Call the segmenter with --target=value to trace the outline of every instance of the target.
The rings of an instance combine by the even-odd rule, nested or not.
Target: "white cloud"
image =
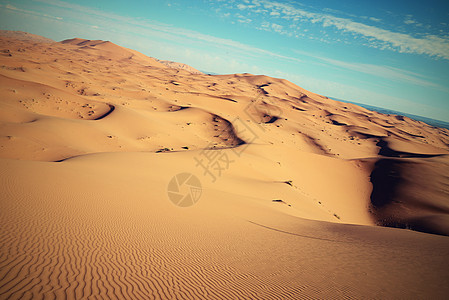
[[[241,19],[236,20],[241,23],[249,23],[253,21],[250,19],[241,18]]]
[[[267,9],[280,14],[282,18],[290,20],[295,18],[314,23],[320,24],[324,27],[333,27],[344,32],[347,32],[365,37],[375,39],[369,42],[376,47],[383,47],[385,43],[389,45],[389,49],[397,51],[401,53],[424,54],[433,57],[443,58],[449,60],[449,38],[429,35],[420,38],[416,38],[411,35],[392,31],[354,21],[344,18],[336,17],[329,14],[315,13],[309,12],[303,9],[296,8],[288,4],[263,0],[257,0],[257,2],[263,5]],[[407,16],[409,20],[413,16]]]
[[[51,19],[60,20],[64,19],[61,17],[51,16],[51,15],[40,13],[33,11],[22,9],[9,4],[3,6],[8,10],[20,13],[24,13],[25,14],[38,16],[47,18]]]
[[[283,26],[278,24],[272,23],[271,26],[274,31],[277,32],[281,33],[283,28]]]
[[[9,4],[7,4],[6,6],[5,4],[5,8],[12,10],[20,10],[18,8],[13,6]]]
[[[437,88],[446,92],[449,92],[449,89],[438,85],[429,80],[427,80],[421,75],[417,73],[402,69],[389,66],[376,65],[370,64],[350,62],[333,59],[322,57],[309,53],[301,51],[294,50],[297,54],[309,56],[331,65],[350,70],[383,78],[390,80],[406,82],[411,84],[423,86],[428,87],[432,87]]]
[[[108,13],[87,7],[58,0],[35,0],[37,1],[69,10],[71,15],[77,13],[84,18],[89,17],[97,24],[100,19],[106,24],[109,24],[111,28],[118,30],[124,30],[124,26],[131,26],[126,28],[141,33],[145,32],[147,36],[155,35],[161,38],[179,43],[181,37],[186,39],[191,43],[206,42],[209,46],[213,46],[228,49],[231,51],[238,51],[243,52],[249,56],[267,56],[279,59],[291,61],[302,62],[299,59],[283,55],[228,39],[225,39],[204,34],[195,31],[182,28],[174,27],[170,25],[157,22],[152,22],[125,17],[111,13]],[[250,18],[242,21],[251,22]]]

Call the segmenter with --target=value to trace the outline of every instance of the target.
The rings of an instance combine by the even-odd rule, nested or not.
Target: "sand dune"
[[[202,72],[186,64],[176,62],[165,60],[159,60],[157,61],[171,68],[180,70],[184,70],[189,72],[193,74],[203,74]]]
[[[26,32],[20,31],[0,30],[0,36],[6,37],[19,40],[29,41],[33,41],[43,43],[54,43],[55,41],[51,39],[41,36],[33,34]]]
[[[449,292],[449,227],[448,176],[449,130],[435,127],[405,117],[381,114],[350,104],[335,101],[305,90],[286,80],[251,74],[206,75],[168,66],[152,58],[109,42],[75,39],[52,43],[19,40],[0,36],[0,179],[3,193],[0,199],[0,298],[85,298],[93,296],[130,299],[201,299],[396,298],[445,298]],[[171,202],[166,188],[174,176],[186,172],[197,177],[201,183],[201,196],[193,207],[178,207]],[[207,161],[213,156],[221,164],[213,166]]]

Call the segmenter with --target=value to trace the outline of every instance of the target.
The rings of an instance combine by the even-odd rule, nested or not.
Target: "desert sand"
[[[2,193],[0,200],[0,299],[78,299],[96,297],[114,299],[268,299],[339,298],[448,298],[449,289],[449,131],[401,116],[379,114],[354,105],[335,101],[308,91],[286,80],[251,74],[206,75],[184,64],[163,62],[109,42],[76,38],[58,42],[30,35],[9,33],[0,38],[0,175]],[[170,184],[179,173],[197,178],[201,185],[180,183],[180,191],[172,191]],[[191,195],[193,206],[178,197],[175,206],[173,195]]]

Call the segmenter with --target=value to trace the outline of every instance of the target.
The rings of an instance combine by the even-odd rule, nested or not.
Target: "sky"
[[[390,109],[449,122],[449,1],[383,0],[372,1],[358,0],[323,1],[221,0],[118,1],[88,0],[69,1],[53,0],[22,0],[8,1],[0,0],[0,29],[24,31],[40,35],[59,41],[73,37],[107,40],[156,58],[186,63],[202,71],[221,74],[238,73],[262,74],[287,79],[308,90],[326,96]]]

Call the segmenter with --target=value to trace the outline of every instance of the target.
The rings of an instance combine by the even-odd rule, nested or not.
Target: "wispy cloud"
[[[402,69],[389,66],[376,65],[372,64],[362,63],[349,62],[318,56],[313,54],[297,50],[293,51],[301,55],[305,55],[316,59],[320,61],[331,65],[349,70],[387,79],[389,80],[406,82],[406,83],[428,87],[432,87],[449,92],[449,89],[440,86],[429,80],[424,79],[422,75],[417,73]]]
[[[406,17],[404,21],[402,22],[405,24],[409,25],[414,24],[412,25],[417,26],[419,27],[423,26],[423,24],[416,21],[413,17],[413,15],[409,15],[411,14],[407,15],[406,16]]]
[[[237,7],[238,9],[243,10],[249,7],[243,4],[238,4]]]
[[[179,41],[179,37],[188,38],[190,41],[205,42],[216,47],[221,47],[244,52],[248,55],[262,55],[289,61],[302,62],[298,58],[286,56],[263,49],[255,47],[229,39],[226,39],[200,33],[196,31],[181,28],[158,22],[154,22],[139,20],[101,11],[88,7],[56,0],[36,0],[36,1],[63,8],[70,10],[71,13],[78,12],[93,17],[94,20],[100,18],[108,21],[111,26],[118,27],[122,26],[126,24],[134,26],[140,30],[145,30],[157,33],[162,37],[168,40]],[[244,23],[248,23],[252,21],[250,18],[240,18]],[[254,6],[250,5],[249,6],[245,6],[245,8],[250,8]]]
[[[301,20],[316,24],[320,24],[324,27],[332,27],[343,32],[347,32],[365,37],[369,40],[370,45],[376,47],[384,49],[385,48],[395,50],[401,53],[424,54],[433,57],[441,58],[449,60],[449,37],[442,37],[434,35],[429,35],[419,38],[414,37],[410,34],[401,33],[388,30],[382,28],[353,21],[347,18],[336,17],[330,14],[310,12],[304,9],[294,7],[289,4],[264,0],[253,0],[252,2],[255,6],[254,12],[258,10],[262,7],[272,13],[277,13],[283,18],[287,20]],[[373,21],[381,20],[374,18],[369,18]],[[405,21],[413,22],[410,18]],[[246,9],[249,9],[247,5]]]
[[[237,14],[237,19],[238,17],[237,21],[241,23],[247,23],[247,24],[252,22],[252,19],[248,18],[245,17],[239,14]]]
[[[53,16],[46,14],[28,10],[22,9],[9,4],[5,4],[7,5],[0,6],[0,7],[4,7],[7,10],[23,13],[31,15],[33,15],[47,18],[51,19],[60,20],[64,19],[62,17],[54,16]]]
[[[276,32],[282,32],[283,26],[275,23],[272,23],[271,25],[272,29]]]

